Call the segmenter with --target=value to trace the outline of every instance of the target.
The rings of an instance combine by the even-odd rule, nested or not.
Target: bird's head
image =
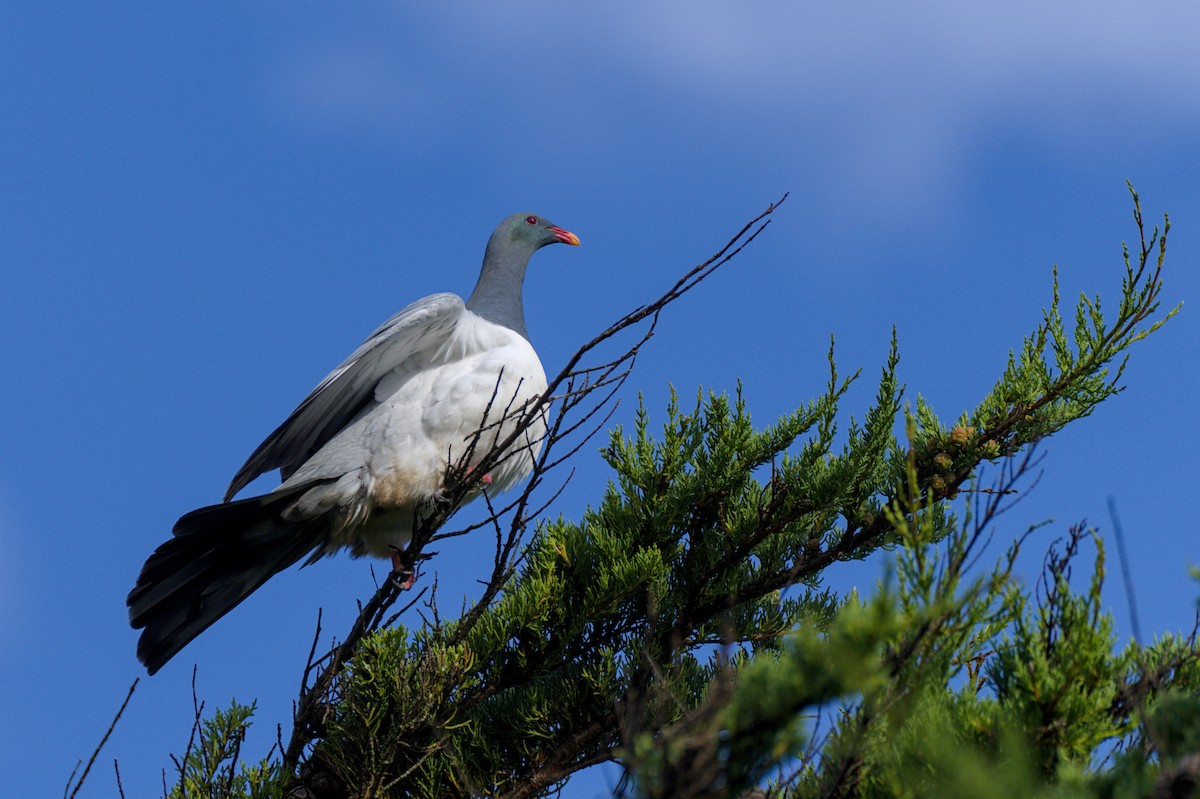
[[[551,223],[537,214],[519,213],[506,218],[500,225],[496,233],[514,246],[525,247],[532,251],[546,245],[560,242],[572,245],[580,245],[580,240],[576,235]]]
[[[489,321],[505,326],[528,338],[522,303],[522,288],[528,263],[533,253],[545,245],[560,242],[575,245],[580,243],[578,237],[535,214],[521,213],[508,217],[495,229],[486,247],[483,265],[474,290],[466,302],[466,308]]]

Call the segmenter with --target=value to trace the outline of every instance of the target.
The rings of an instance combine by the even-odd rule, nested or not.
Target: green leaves
[[[1120,384],[1129,346],[1154,332],[1181,309],[1177,306],[1156,320],[1162,286],[1162,269],[1165,259],[1169,220],[1166,216],[1161,230],[1157,227],[1146,233],[1138,194],[1130,186],[1140,247],[1132,258],[1127,246],[1123,245],[1124,273],[1116,318],[1106,323],[1099,298],[1081,295],[1075,310],[1073,328],[1069,336],[1061,313],[1057,270],[1055,266],[1051,307],[1043,311],[1043,323],[1026,338],[1018,354],[1011,354],[1003,377],[970,417],[982,432],[980,442],[996,442],[1001,453],[1011,454],[1030,442],[1054,433],[1070,422],[1088,416],[1099,403],[1123,390]],[[1114,374],[1110,366],[1120,357]]]
[[[1041,771],[1051,775],[1064,761],[1084,765],[1101,743],[1130,731],[1129,721],[1110,712],[1122,687],[1125,673],[1113,651],[1116,641],[1111,617],[1101,611],[1100,590],[1103,578],[1103,548],[1093,532],[1074,527],[1061,552],[1057,544],[1051,547],[1038,588],[1040,602],[1031,609],[1028,596],[1014,592],[1010,600],[1017,612],[1011,633],[1005,637],[989,667],[989,678],[1004,711],[1025,730],[1037,754]],[[1090,586],[1084,595],[1071,592],[1071,563],[1084,539],[1094,539],[1098,549]]]
[[[201,720],[202,707],[197,704],[196,719],[192,736],[181,760],[177,760],[177,782],[169,795],[174,799],[225,799],[229,797],[253,796],[268,799],[283,796],[283,780],[277,763],[272,763],[269,755],[256,765],[241,763],[241,747],[254,710],[254,705],[241,705],[234,700],[227,710],[219,710],[209,719]]]

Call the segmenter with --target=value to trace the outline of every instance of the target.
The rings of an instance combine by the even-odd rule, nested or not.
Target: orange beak
[[[575,234],[558,227],[552,226],[548,229],[553,232],[559,241],[574,246],[580,245],[580,239]]]

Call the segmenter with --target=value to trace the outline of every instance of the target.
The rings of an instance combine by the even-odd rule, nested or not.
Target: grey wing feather
[[[393,316],[376,330],[344,361],[329,374],[270,436],[262,442],[234,477],[225,497],[227,502],[256,477],[274,469],[281,469],[285,479],[351,421],[359,411],[373,400],[375,386],[385,376],[416,354],[427,352],[449,336],[464,308],[463,299],[453,294],[442,292],[414,302]]]

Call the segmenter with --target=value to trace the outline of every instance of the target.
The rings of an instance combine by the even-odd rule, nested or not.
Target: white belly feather
[[[544,370],[530,343],[517,333],[465,311],[450,339],[435,351],[422,353],[383,378],[375,389],[375,403],[344,428],[279,488],[283,488],[319,479],[332,481],[308,491],[288,513],[304,517],[331,514],[340,520],[325,553],[349,546],[355,555],[367,554],[386,558],[409,540],[416,511],[442,492],[448,468],[463,460],[472,467],[509,434],[547,386]],[[490,469],[489,491],[506,491],[529,474],[540,451],[546,427],[544,414],[535,420]]]

